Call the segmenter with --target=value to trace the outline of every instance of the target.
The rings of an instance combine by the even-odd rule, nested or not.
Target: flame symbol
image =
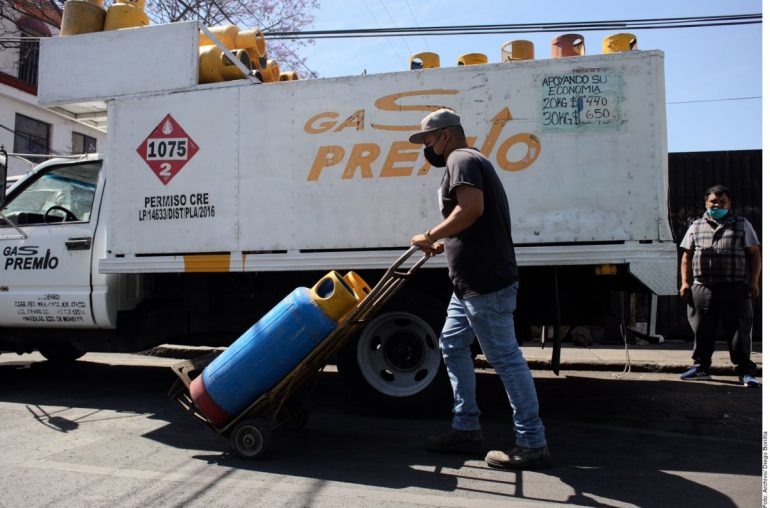
[[[170,120],[166,120],[166,121],[163,125],[162,130],[163,134],[167,135],[171,133],[173,129],[173,126]]]

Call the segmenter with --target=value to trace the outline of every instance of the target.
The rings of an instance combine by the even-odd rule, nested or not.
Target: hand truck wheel
[[[233,448],[238,456],[244,459],[253,460],[260,458],[266,454],[269,448],[271,440],[271,430],[268,422],[260,420],[246,420],[237,424],[231,435],[231,443]]]

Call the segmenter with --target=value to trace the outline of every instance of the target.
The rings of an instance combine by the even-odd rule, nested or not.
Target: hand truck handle
[[[416,246],[411,246],[404,254],[398,258],[388,270],[385,275],[386,277],[391,276],[406,278],[408,278],[427,261],[430,257],[429,255],[425,254],[406,271],[400,269],[401,267],[415,252],[420,251],[420,247]]]

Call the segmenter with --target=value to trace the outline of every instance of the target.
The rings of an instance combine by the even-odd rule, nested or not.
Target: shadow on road
[[[344,391],[338,376],[330,373],[320,375],[307,405],[311,415],[309,425],[301,431],[277,430],[270,455],[258,463],[241,461],[229,452],[229,441],[190,416],[165,395],[175,377],[167,367],[114,366],[80,361],[68,367],[56,367],[43,362],[26,367],[0,365],[0,401],[27,405],[31,420],[61,432],[78,432],[79,421],[68,421],[56,408],[73,407],[99,410],[142,414],[167,423],[143,437],[175,448],[189,450],[193,458],[220,467],[395,489],[416,488],[450,492],[458,489],[499,494],[500,482],[510,485],[504,489],[510,498],[529,499],[541,475],[558,478],[565,486],[565,503],[586,506],[608,506],[625,503],[641,506],[732,506],[731,498],[706,485],[703,474],[756,476],[758,492],[760,487],[761,390],[749,390],[729,384],[683,383],[675,379],[627,380],[568,374],[559,378],[537,376],[536,380],[554,464],[538,473],[488,470],[482,458],[431,454],[421,449],[425,437],[448,428],[447,408],[436,408],[436,418],[410,419],[379,418],[360,415]],[[496,375],[480,373],[477,387],[488,448],[507,448],[513,443],[507,400]]]

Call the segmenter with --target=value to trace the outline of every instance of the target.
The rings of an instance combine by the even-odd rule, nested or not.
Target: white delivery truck
[[[406,141],[427,112],[443,106],[459,111],[469,140],[494,162],[510,200],[515,245],[522,278],[517,321],[528,325],[548,323],[555,299],[565,322],[583,323],[611,289],[642,289],[658,295],[676,293],[676,249],[669,229],[663,55],[659,50],[262,84],[253,78],[199,86],[197,78],[199,24],[190,22],[42,40],[39,102],[77,117],[107,111],[108,153],[46,162],[11,190],[0,212],[0,350],[21,352],[38,350],[50,359],[75,358],[87,351],[138,351],[163,343],[227,345],[295,287],[311,285],[329,269],[354,270],[373,283],[408,245],[411,236],[440,222],[436,190],[443,172],[426,164],[420,147]],[[346,382],[369,403],[407,407],[429,395],[443,372],[437,340],[450,290],[442,255],[429,261],[337,361]]]

